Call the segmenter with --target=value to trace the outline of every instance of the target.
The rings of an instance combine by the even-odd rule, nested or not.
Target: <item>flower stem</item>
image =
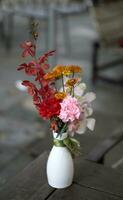
[[[63,92],[65,92],[64,84],[64,80],[63,73],[61,77],[62,80]]]
[[[35,41],[35,53],[34,57],[36,64],[37,62],[37,56],[36,58],[37,52],[37,47],[36,49],[37,45],[37,41]]]
[[[74,71],[72,74],[72,78],[74,78]]]
[[[73,98],[74,96],[74,84],[72,88],[73,92]],[[74,73],[73,71],[72,78],[74,78]]]
[[[58,92],[55,81],[53,84],[56,91],[57,92]]]
[[[73,98],[74,96],[74,85],[72,89],[73,91]]]

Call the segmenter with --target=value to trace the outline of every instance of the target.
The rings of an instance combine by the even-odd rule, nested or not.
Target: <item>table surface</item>
[[[75,200],[73,199],[80,200],[123,200],[123,175],[114,170],[115,169],[108,168],[102,165],[89,161],[85,160],[81,157],[75,159],[75,174],[73,184],[69,187],[65,189],[56,189],[49,186],[47,182],[46,173],[46,164],[48,156],[48,152],[45,152],[32,162],[19,174],[8,183],[7,183],[3,189],[0,193],[0,200],[56,200]]]

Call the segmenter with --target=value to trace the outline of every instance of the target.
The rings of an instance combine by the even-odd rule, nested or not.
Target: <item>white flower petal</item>
[[[92,132],[94,129],[96,120],[93,118],[88,118],[87,121],[87,126]]]
[[[84,120],[80,121],[80,124],[77,130],[76,129],[76,133],[80,134],[84,134],[86,130],[87,122],[86,117]]]
[[[86,88],[86,84],[84,83],[80,83],[79,85],[75,86],[74,90],[74,94],[77,96],[82,96]]]
[[[70,78],[68,76],[64,76],[64,86],[66,83]]]
[[[86,101],[90,103],[91,102],[96,99],[96,94],[92,92],[90,92],[86,93],[83,97],[83,101]]]
[[[86,112],[85,113],[86,117],[91,116],[93,112],[93,109],[91,107],[87,107]]]

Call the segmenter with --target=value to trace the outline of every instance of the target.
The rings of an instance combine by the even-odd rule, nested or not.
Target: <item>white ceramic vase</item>
[[[47,161],[47,177],[49,185],[55,188],[65,188],[71,185],[73,180],[74,170],[74,166],[72,157],[70,152],[67,148],[67,147],[62,146],[64,147],[55,146],[54,144],[53,148],[52,148]],[[58,140],[62,140],[66,138],[67,137],[67,133],[63,133],[61,137],[59,135],[57,138],[57,133],[53,133],[53,137]]]

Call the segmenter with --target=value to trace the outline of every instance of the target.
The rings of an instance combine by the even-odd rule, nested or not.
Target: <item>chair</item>
[[[77,2],[75,1],[69,1],[67,4],[60,6],[59,5],[55,7],[56,17],[61,19],[62,20],[63,28],[63,32],[65,33],[64,38],[64,44],[66,52],[70,52],[71,50],[71,45],[70,34],[69,29],[70,31],[69,24],[69,19],[71,16],[75,16],[79,15],[87,10],[87,6],[86,1],[83,1],[81,0]]]
[[[38,19],[40,21],[44,20],[47,22],[46,33],[46,35],[45,33],[47,43],[46,46],[47,49],[56,49],[57,47],[57,40],[56,42],[58,26],[57,21],[58,18],[61,18],[63,23],[63,33],[65,44],[65,46],[68,52],[70,49],[70,37],[69,30],[68,17],[72,15],[76,15],[81,13],[82,11],[86,9],[86,4],[84,3],[71,3],[71,1],[67,0],[55,0],[51,1],[45,0],[15,0],[17,1],[11,0],[4,0],[2,1],[3,7],[2,5],[4,13],[5,12],[7,17],[6,22],[8,28],[7,29],[8,34],[7,35],[7,44],[6,42],[7,49],[11,49],[11,42],[13,34],[13,33],[9,31],[12,23],[14,27],[14,17],[19,16],[24,17],[30,20],[34,19]],[[53,66],[56,62],[56,58],[51,58]]]
[[[123,52],[123,48],[122,50],[123,44],[123,1],[121,0],[114,1],[112,0],[99,0],[93,0],[91,1],[90,12],[92,17],[93,17],[95,24],[96,29],[99,34],[99,38],[93,43],[92,64],[92,80],[94,84],[98,79],[112,83],[119,84],[123,84],[123,77],[118,78],[118,79],[106,76],[101,73],[105,71],[110,68],[113,68],[114,66],[118,67],[118,63],[119,64],[123,63],[123,56],[122,58]],[[99,56],[100,51],[103,47],[104,48],[106,54],[107,50],[108,50],[112,52],[116,55],[121,54],[121,57],[113,61],[101,64],[100,65]]]
[[[3,13],[1,9],[1,0],[0,1],[0,37],[2,41],[5,39],[4,25],[3,20]]]
[[[38,1],[39,0],[33,1],[35,0],[1,0],[1,9],[4,14],[3,20],[4,20],[5,27],[6,33],[6,46],[7,50],[11,49],[12,45],[13,32],[14,26],[14,18],[17,16],[23,17],[28,19],[29,21],[29,22],[33,19],[46,20],[48,15],[47,11],[41,3],[42,3],[42,0]]]

